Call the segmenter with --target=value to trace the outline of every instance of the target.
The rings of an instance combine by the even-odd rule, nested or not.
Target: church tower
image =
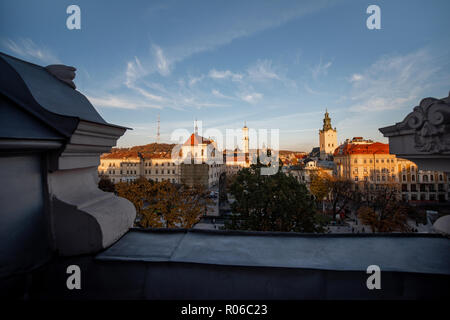
[[[331,125],[331,119],[326,109],[325,115],[323,121],[323,128],[319,132],[320,154],[320,159],[324,160],[328,158],[334,151],[337,147],[337,133],[336,128],[333,129]]]
[[[244,123],[244,127],[242,128],[243,146],[244,150],[243,150],[245,157],[245,162],[248,163],[249,161],[249,133],[248,128],[246,125],[246,123]]]

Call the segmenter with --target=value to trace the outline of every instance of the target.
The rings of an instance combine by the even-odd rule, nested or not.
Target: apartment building
[[[102,156],[98,170],[99,175],[104,175],[109,177],[113,183],[122,182],[132,182],[141,177],[158,182],[167,181],[174,183],[180,183],[180,170],[178,165],[173,161],[169,155],[163,157],[160,155],[138,155],[133,157],[117,158],[115,154],[111,153]]]
[[[361,137],[356,137],[351,140],[348,139],[334,151],[334,159],[337,169],[337,176],[353,180],[359,185],[361,185],[367,182],[371,185],[394,183],[401,185],[402,199],[406,201],[447,201],[450,199],[449,190],[450,179],[446,173],[437,171],[423,171],[418,169],[417,165],[409,160],[398,158],[393,154],[389,154],[389,145],[364,139]]]
[[[98,169],[98,174],[108,176],[113,183],[124,182],[131,182],[141,177],[157,182],[168,181],[172,183],[183,183],[188,185],[201,184],[208,188],[215,186],[219,183],[220,176],[224,171],[224,164],[216,158],[220,154],[217,150],[215,142],[200,136],[194,132],[179,149],[178,158],[172,158],[172,151],[175,145],[155,144],[150,145],[157,151],[147,152],[144,146],[137,146],[129,149],[121,150],[102,155]],[[164,149],[164,151],[157,150],[159,148]]]

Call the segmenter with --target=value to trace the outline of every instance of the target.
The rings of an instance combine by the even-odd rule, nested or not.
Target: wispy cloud
[[[157,69],[160,74],[164,76],[166,76],[170,74],[171,70],[171,63],[165,55],[161,47],[157,46],[158,45],[153,45],[153,48],[155,56]]]
[[[332,66],[332,62],[331,61],[325,62],[322,61],[322,57],[321,56],[319,64],[312,68],[312,76],[315,80],[316,79],[320,76],[329,74],[328,73],[328,69]]]
[[[235,99],[234,97],[228,96],[224,94],[218,90],[217,89],[213,89],[211,92],[215,97],[225,99]]]
[[[321,92],[314,90],[307,84],[304,84],[304,87],[307,92],[314,95],[320,95],[321,93]]]
[[[395,55],[383,56],[374,63],[366,70],[360,74],[355,74],[351,77],[352,81],[351,100],[353,104],[350,108],[351,111],[362,112],[372,112],[397,109],[408,106],[410,107],[423,97],[427,95],[429,88],[434,87],[439,83],[450,83],[450,75],[444,73],[443,77],[438,76],[442,66],[437,63],[431,52],[425,49],[422,49],[406,55]]]
[[[234,73],[229,70],[221,71],[215,70],[217,69],[211,69],[209,73],[209,77],[213,79],[225,79],[229,78],[233,80],[234,81],[238,81],[242,79],[243,77],[243,75],[238,73]]]
[[[2,40],[2,46],[4,47],[14,55],[16,55],[24,59],[32,61],[32,62],[48,64],[54,64],[61,63],[55,54],[48,48],[42,45],[38,45],[32,40],[28,38],[23,38],[16,41],[10,39],[6,39]]]
[[[247,72],[250,79],[256,81],[277,80],[281,80],[281,76],[276,73],[278,72],[275,71],[271,60],[258,60],[254,65],[249,68],[248,68]]]
[[[356,73],[352,75],[349,80],[351,82],[355,82],[363,80],[363,76],[360,74],[359,74]]]
[[[242,100],[247,102],[253,104],[259,101],[263,98],[263,94],[255,92],[256,93],[245,94],[241,95],[241,98]]]
[[[143,101],[137,101],[129,99],[111,95],[98,97],[92,96],[87,96],[90,102],[96,107],[113,108],[128,109],[151,108],[159,109],[163,108],[159,105],[155,105],[147,103]]]
[[[189,80],[189,86],[193,86],[197,83],[203,80],[205,76],[203,75],[196,77],[190,77]]]

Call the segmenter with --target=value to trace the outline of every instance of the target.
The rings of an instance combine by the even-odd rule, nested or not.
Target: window
[[[406,181],[406,175],[403,175],[402,177],[402,181]]]
[[[430,181],[434,181],[434,176],[432,173],[430,176]]]
[[[439,176],[439,181],[443,181],[443,177],[441,173]]]

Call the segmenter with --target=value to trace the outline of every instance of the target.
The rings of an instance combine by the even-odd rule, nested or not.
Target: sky
[[[401,121],[425,97],[446,98],[450,89],[450,0],[417,1],[413,0],[379,1],[346,0],[340,1],[249,1],[171,1],[41,1],[1,0],[0,5],[0,51],[43,66],[58,63],[77,67],[75,82],[78,90],[86,96],[107,122],[133,128],[117,141],[120,147],[151,143],[156,140],[157,120],[159,114],[161,142],[169,142],[172,131],[183,128],[193,132],[194,119],[201,121],[203,129],[212,128],[221,130],[241,128],[244,124],[253,129],[280,129],[280,149],[307,151],[318,144],[318,130],[322,127],[323,114],[327,109],[337,130],[339,143],[356,135],[387,143],[378,129]],[[81,29],[69,30],[66,25],[68,5],[77,4],[81,11]],[[381,13],[381,29],[368,30],[366,9],[372,4],[379,5]]]

